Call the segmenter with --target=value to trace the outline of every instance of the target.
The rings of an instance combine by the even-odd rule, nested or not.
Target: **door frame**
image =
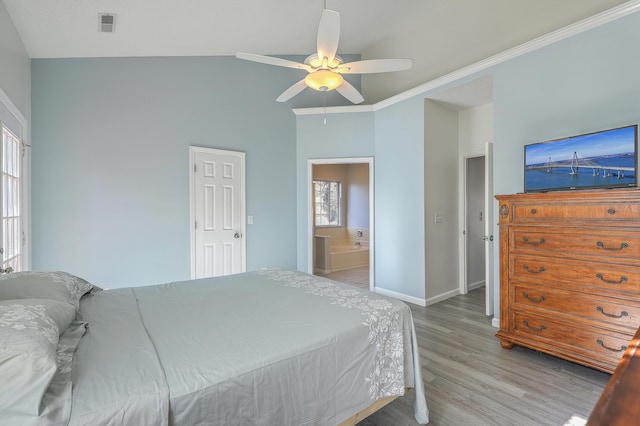
[[[32,229],[31,220],[31,147],[28,120],[26,118],[11,100],[7,94],[0,88],[0,102],[6,109],[19,123],[21,127],[22,135],[21,140],[24,148],[21,168],[21,198],[22,234],[23,238],[22,253],[22,266],[23,270],[32,270],[32,242],[31,231]]]
[[[246,181],[245,152],[227,150],[195,146],[189,146],[189,190],[190,220],[189,224],[190,232],[190,253],[191,279],[195,279],[196,275],[195,234],[195,218],[196,214],[195,209],[195,181],[194,177],[195,171],[195,153],[205,153],[234,156],[239,158],[242,167],[241,198],[241,211],[240,230],[242,236],[241,247],[242,256],[241,263],[241,271],[246,272]]]
[[[459,210],[459,219],[458,217],[460,231],[459,236],[459,254],[458,259],[459,275],[459,294],[468,294],[467,277],[467,218],[468,214],[467,191],[467,174],[468,160],[474,158],[485,157],[485,204],[493,208],[493,189],[490,182],[492,182],[493,166],[491,159],[492,155],[491,151],[493,143],[485,143],[482,153],[478,151],[461,155],[459,158],[458,173],[459,171],[459,205],[464,207]],[[493,315],[494,311],[493,300],[495,278],[493,272],[493,261],[491,261],[491,267],[486,267],[485,274],[485,311],[486,315]],[[485,228],[493,229],[493,224],[488,223],[493,216],[488,210],[485,213]],[[485,245],[485,257],[489,256],[490,261],[493,259],[493,250],[490,243]]]
[[[313,254],[314,240],[314,232],[313,189],[313,165],[341,164],[368,164],[369,168],[369,273],[370,290],[374,292],[375,286],[375,248],[374,203],[374,157],[347,157],[343,158],[331,158],[309,159],[307,167],[307,213],[307,236],[308,240],[307,247],[307,265],[308,273],[313,274],[314,264]]]

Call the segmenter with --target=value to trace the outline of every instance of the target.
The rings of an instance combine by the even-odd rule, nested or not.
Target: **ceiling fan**
[[[346,63],[337,54],[340,32],[340,16],[338,12],[324,8],[318,29],[317,44],[317,53],[312,54],[305,59],[304,63],[268,56],[240,52],[236,53],[236,58],[267,64],[304,70],[308,72],[307,76],[283,92],[276,100],[284,103],[308,87],[323,92],[335,90],[354,104],[359,104],[365,100],[354,86],[344,80],[342,74],[362,74],[387,72],[405,70],[411,68],[412,63],[411,59],[394,59],[364,60]]]

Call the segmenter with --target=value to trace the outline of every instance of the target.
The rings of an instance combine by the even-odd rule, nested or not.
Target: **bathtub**
[[[349,240],[337,240],[325,235],[315,235],[315,271],[324,274],[329,274],[337,271],[369,265],[369,244],[365,241],[354,242]]]
[[[330,244],[330,268],[331,272],[369,265],[369,248],[368,243],[362,242],[358,245],[354,244],[338,244],[334,245]]]

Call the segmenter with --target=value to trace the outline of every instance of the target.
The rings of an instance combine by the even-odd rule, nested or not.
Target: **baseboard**
[[[469,291],[477,289],[485,286],[485,280],[481,280],[481,281],[476,282],[468,285],[467,290]]]
[[[327,270],[316,268],[314,269],[314,273],[319,274],[328,275],[332,273],[332,270]]]
[[[492,320],[492,326],[496,328],[500,328],[500,319],[494,317]]]
[[[429,306],[434,304],[445,300],[455,296],[459,295],[460,293],[459,289],[455,289],[430,298],[426,300],[426,306]]]
[[[397,299],[410,303],[415,304],[421,306],[427,306],[426,301],[423,299],[401,293],[396,292],[378,287],[375,287],[374,290],[377,293]]]

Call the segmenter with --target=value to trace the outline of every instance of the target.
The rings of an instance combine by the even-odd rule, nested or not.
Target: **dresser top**
[[[496,195],[495,198],[500,201],[522,201],[526,202],[537,201],[546,201],[551,202],[560,201],[569,202],[604,201],[615,201],[640,200],[640,188],[637,187],[633,188],[623,188],[595,190],[550,191],[548,192],[538,192]]]

